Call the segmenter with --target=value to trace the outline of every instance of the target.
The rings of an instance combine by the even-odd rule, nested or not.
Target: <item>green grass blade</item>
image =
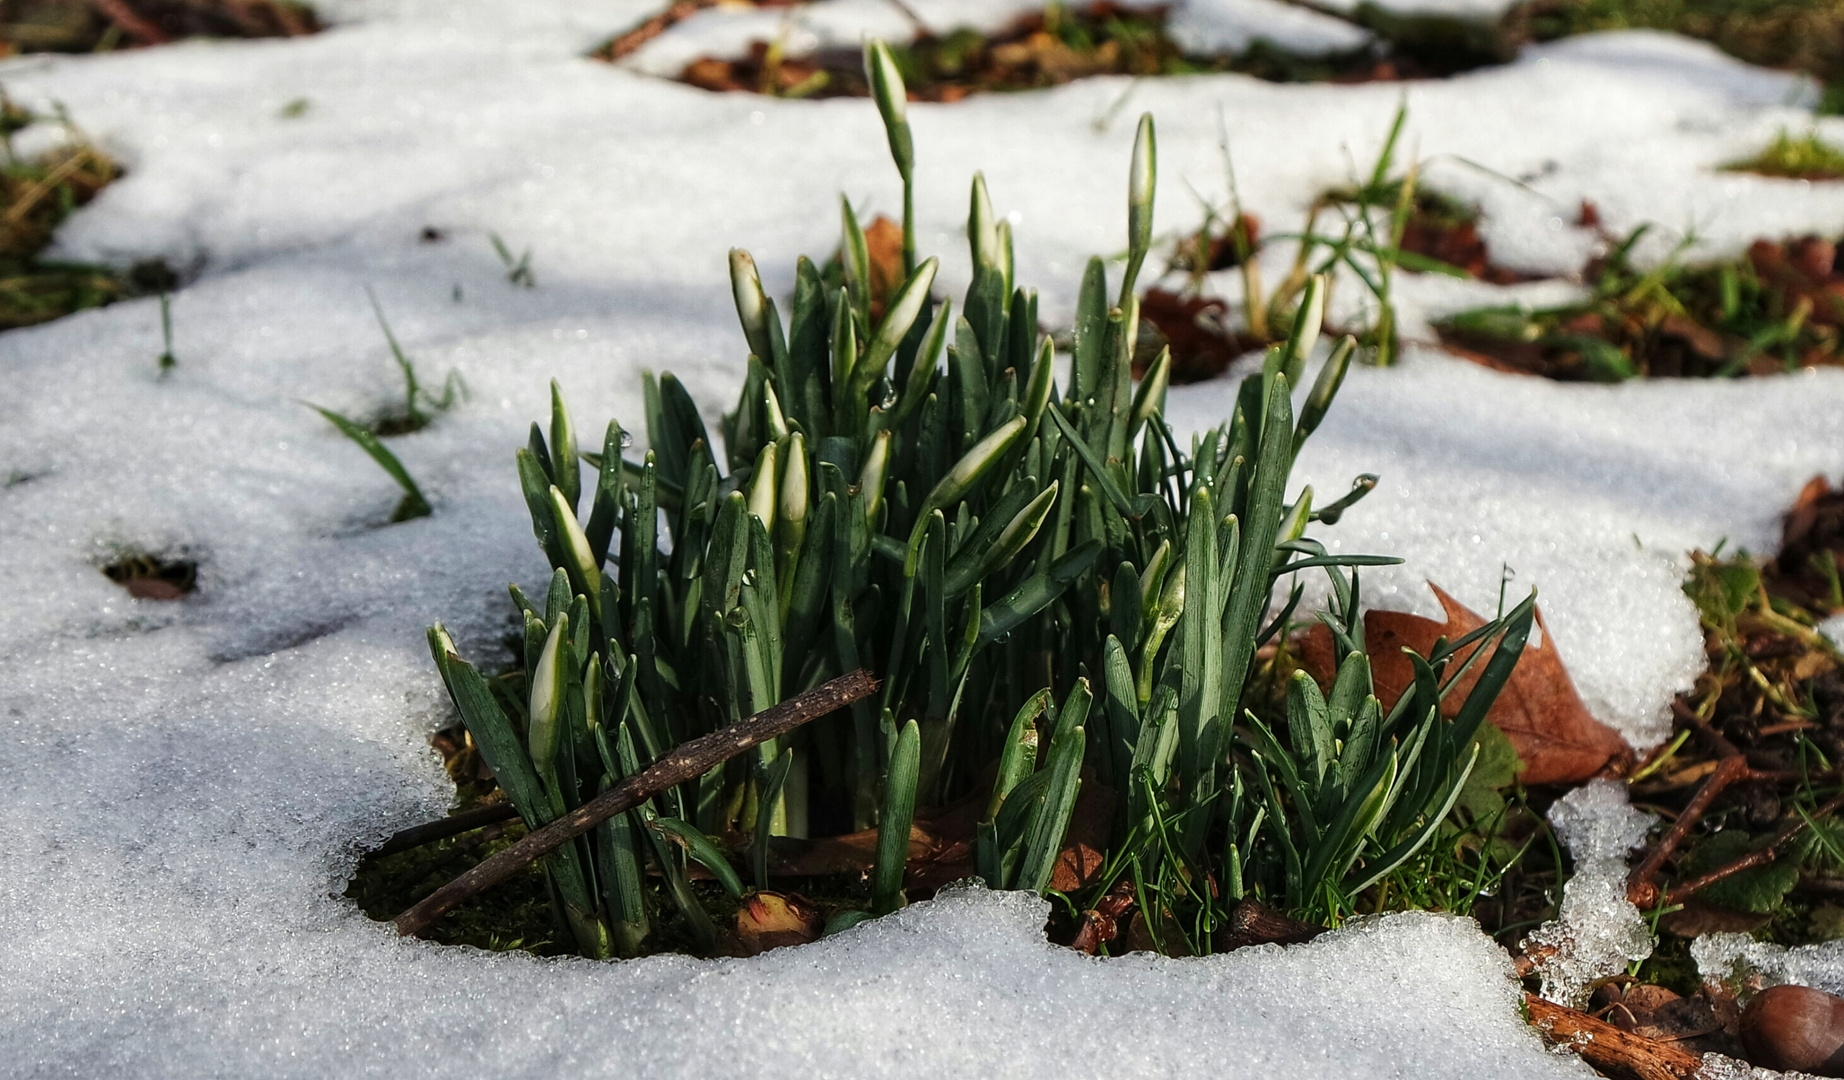
[[[689,823],[672,817],[654,817],[647,826],[665,835],[684,849],[688,857],[706,868],[733,899],[740,899],[745,891],[740,878],[721,849],[705,834]]]
[[[314,409],[363,450],[398,484],[405,494],[392,517],[393,523],[429,515],[431,507],[419,487],[398,458],[373,433],[338,413],[309,403],[309,407]]]

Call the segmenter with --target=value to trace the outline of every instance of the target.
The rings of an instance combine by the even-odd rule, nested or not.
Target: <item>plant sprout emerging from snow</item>
[[[746,855],[758,889],[769,886],[771,839],[861,833],[875,854],[861,908],[834,912],[834,928],[903,906],[908,847],[919,809],[963,801],[974,809],[970,861],[991,886],[1082,896],[1128,880],[1164,950],[1208,951],[1237,901],[1260,897],[1316,921],[1337,920],[1368,885],[1406,865],[1440,826],[1474,758],[1473,731],[1519,655],[1531,603],[1423,661],[1415,688],[1386,712],[1373,695],[1358,610],[1356,567],[1397,560],[1332,554],[1305,534],[1316,516],[1310,487],[1285,500],[1292,459],[1330,407],[1355,345],[1339,342],[1295,419],[1291,394],[1319,333],[1325,280],[1309,279],[1287,338],[1240,387],[1232,420],[1181,445],[1162,415],[1169,358],[1162,354],[1136,388],[1129,371],[1139,312],[1134,280],[1150,244],[1155,165],[1153,124],[1142,119],[1129,174],[1129,260],[1113,304],[1102,259],[1087,264],[1066,368],[1038,329],[1036,293],[1013,283],[1011,240],[976,176],[968,224],[974,276],[959,310],[930,296],[938,260],[913,261],[874,321],[862,237],[848,208],[837,285],[802,257],[786,323],[745,252],[731,255],[732,289],[749,355],[737,408],[722,419],[723,461],[690,395],[672,375],[643,380],[649,450],[625,461],[626,431],[611,421],[596,453],[579,453],[577,426],[555,382],[548,432],[535,424],[516,461],[535,535],[555,572],[541,599],[511,589],[522,618],[525,681],[484,678],[439,624],[429,632],[436,663],[475,744],[528,827],[543,826],[674,748],[844,672],[867,666],[884,682],[880,695],[743,756],[606,823],[547,858],[547,874],[572,939],[586,956],[641,953],[657,923],[648,865],[700,950],[715,949],[718,931],[688,880],[698,862],[737,900],[743,889],[725,847]],[[1303,592],[1270,612],[1274,583],[1315,567],[1332,575],[1338,677],[1327,696],[1302,675],[1289,689],[1286,727],[1276,730],[1239,710],[1260,646],[1284,632]],[[900,77],[875,41],[865,57],[906,192],[904,237],[915,236],[907,192],[911,151]],[[1097,806],[1104,873],[1067,880],[1058,869],[1079,803]],[[1456,654],[1501,637],[1457,720],[1438,709]]]
[[[400,346],[375,296],[368,287],[367,293],[393,358],[404,380],[405,396],[401,410],[390,412],[367,424],[362,424],[332,410],[307,403],[362,449],[397,483],[404,493],[390,520],[394,523],[429,515],[431,507],[419,486],[398,457],[380,439],[422,430],[433,418],[432,413],[444,412],[453,406],[457,399],[466,397],[466,388],[457,372],[452,372],[444,382],[442,395],[435,399],[422,389],[413,363]],[[166,320],[166,299],[162,295],[163,326],[167,329],[168,352],[162,359],[162,371],[166,370],[171,351],[170,323]]]
[[[1754,156],[1725,165],[1725,170],[1757,173],[1762,175],[1812,180],[1833,180],[1844,178],[1844,152],[1823,141],[1815,130],[1797,138],[1782,128],[1770,145]]]
[[[515,258],[510,248],[497,233],[490,233],[488,238],[506,270],[507,279],[510,283],[527,288],[535,288],[535,277],[531,268],[532,250],[528,247]]]
[[[178,364],[174,352],[172,323],[169,296],[164,290],[159,296],[160,319],[163,348],[157,359],[157,369],[162,376],[168,375]]]

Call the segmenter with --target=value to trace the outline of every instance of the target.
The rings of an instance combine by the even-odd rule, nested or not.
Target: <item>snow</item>
[[[57,254],[122,262],[158,256],[198,276],[172,300],[178,370],[157,378],[158,305],[138,300],[0,337],[0,731],[0,1072],[17,1076],[636,1075],[1172,1075],[1198,1059],[1223,1075],[1396,1076],[1585,1074],[1522,1028],[1501,952],[1466,922],[1407,915],[1356,926],[1304,947],[1190,961],[1084,959],[1046,946],[1034,901],[960,893],[821,944],[746,961],[606,964],[487,955],[400,940],[338,898],[362,848],[445,809],[449,789],[426,735],[448,717],[420,633],[441,617],[471,655],[491,655],[506,624],[503,583],[542,576],[510,461],[558,376],[585,431],[613,415],[638,422],[640,368],[675,369],[710,415],[729,405],[742,358],[723,266],[728,247],[747,246],[783,293],[796,255],[831,250],[841,190],[868,212],[892,212],[899,194],[869,105],[712,95],[581,57],[654,6],[609,0],[344,0],[322,7],[336,28],[297,42],[198,43],[99,57],[21,57],[0,63],[0,80],[23,105],[61,104],[130,171],[60,231]],[[1588,197],[1616,233],[1648,220],[1698,233],[1702,253],[1735,251],[1757,236],[1829,229],[1844,211],[1844,191],[1711,171],[1810,119],[1801,82],[1663,35],[1627,34],[1550,45],[1505,68],[1408,86],[1272,86],[1237,77],[1089,81],[1043,93],[914,106],[922,247],[944,254],[943,289],[963,289],[965,184],[978,167],[1018,232],[1018,277],[1043,289],[1046,318],[1065,319],[1086,256],[1120,249],[1131,113],[1154,111],[1162,148],[1159,228],[1175,233],[1200,220],[1189,187],[1222,198],[1219,116],[1229,132],[1243,198],[1271,229],[1290,229],[1314,194],[1371,156],[1405,94],[1412,147],[1456,194],[1482,202],[1492,249],[1512,265],[1575,269],[1595,239],[1565,224]],[[1301,479],[1332,495],[1363,471],[1384,483],[1323,537],[1341,550],[1402,554],[1407,566],[1365,575],[1372,602],[1433,612],[1423,579],[1490,611],[1504,565],[1541,591],[1548,628],[1590,707],[1641,746],[1660,737],[1665,706],[1701,663],[1694,613],[1676,588],[1691,546],[1772,546],[1779,512],[1809,476],[1841,467],[1844,382],[1835,372],[1729,383],[1568,386],[1511,378],[1413,349],[1398,369],[1358,371],[1300,461]],[[471,397],[424,432],[392,442],[437,507],[432,518],[384,527],[397,495],[381,471],[299,402],[370,414],[399,392],[364,286],[371,285],[428,384],[459,371]],[[175,605],[131,600],[96,569],[128,549],[196,558],[199,593]],[[1231,382],[1174,390],[1174,418],[1197,428],[1227,411]],[[1619,859],[1597,830],[1625,828],[1610,795],[1571,801],[1600,861]],[[1409,328],[1461,301],[1419,281],[1403,287]],[[510,285],[488,239],[532,251],[537,288]],[[1464,158],[1522,180],[1528,191],[1453,164]]]
[[[1246,51],[1258,40],[1264,40],[1288,52],[1308,57],[1356,50],[1372,43],[1373,35],[1352,23],[1279,0],[1190,0],[1172,7],[1166,30],[1179,47],[1190,55],[1237,54]]]
[[[1644,917],[1626,897],[1627,856],[1643,846],[1652,816],[1629,806],[1623,783],[1598,778],[1558,799],[1547,815],[1560,841],[1567,847],[1574,862],[1574,872],[1566,883],[1557,919],[1533,931],[1522,945],[1542,977],[1542,997],[1578,1008],[1585,1004],[1594,981],[1625,972],[1629,963],[1650,957],[1655,942]]]
[[[675,77],[693,60],[705,57],[732,59],[746,56],[752,43],[778,42],[786,56],[798,57],[824,50],[856,48],[866,35],[894,41],[912,41],[923,29],[938,37],[964,27],[990,33],[1007,28],[1023,16],[1042,10],[1042,3],[1025,0],[941,2],[913,5],[918,23],[886,0],[819,0],[791,9],[715,6],[688,16],[623,60],[624,66],[653,75]],[[1174,4],[1138,0],[1123,7],[1169,7],[1167,33],[1189,55],[1240,54],[1260,39],[1296,55],[1309,57],[1356,50],[1372,43],[1375,36],[1354,22],[1280,0],[1181,0]],[[1470,4],[1478,0],[1395,0],[1402,4]]]

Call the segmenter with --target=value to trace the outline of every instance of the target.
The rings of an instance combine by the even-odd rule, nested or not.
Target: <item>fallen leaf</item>
[[[169,601],[181,599],[187,591],[178,585],[160,578],[131,578],[121,584],[134,598],[159,601]]]
[[[869,281],[871,300],[871,315],[873,324],[880,321],[886,304],[906,280],[902,258],[903,233],[901,225],[886,216],[878,215],[864,230],[869,266]]]
[[[1711,1002],[1702,997],[1685,998],[1666,988],[1637,982],[1605,984],[1595,992],[1591,1005],[1595,1015],[1623,1030],[1655,1040],[1672,1041],[1697,1038],[1720,1030],[1722,1025]]]
[[[1054,866],[1050,888],[1069,894],[1094,883],[1105,868],[1105,856],[1115,805],[1115,798],[1111,790],[1097,781],[1086,769],[1061,850]]]
[[[1187,296],[1161,289],[1151,289],[1142,297],[1140,313],[1143,325],[1155,328],[1171,350],[1170,380],[1174,385],[1211,379],[1223,373],[1236,358],[1259,346],[1259,342],[1246,342],[1226,329],[1227,304],[1220,299],[1195,295]]]
[[[1527,645],[1518,665],[1485,718],[1507,736],[1524,765],[1519,777],[1524,784],[1578,783],[1612,768],[1619,771],[1631,764],[1632,752],[1620,735],[1592,717],[1576,691],[1538,611],[1537,624],[1543,630],[1541,643]],[[1446,623],[1406,613],[1372,610],[1364,615],[1365,635],[1371,661],[1375,691],[1386,712],[1413,683],[1413,667],[1402,650],[1406,648],[1425,657],[1440,637],[1453,641],[1484,625],[1486,621],[1431,583],[1430,587],[1446,612]],[[1334,668],[1331,635],[1323,625],[1316,625],[1297,642],[1301,666],[1327,686]],[[1483,658],[1466,673],[1442,701],[1443,716],[1455,717],[1486,664]],[[1465,662],[1477,645],[1456,655],[1454,665]]]

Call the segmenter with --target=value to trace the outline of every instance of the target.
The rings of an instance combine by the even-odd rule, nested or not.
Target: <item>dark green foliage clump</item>
[[[1151,117],[1142,119],[1129,176],[1127,268],[1115,289],[1100,258],[1086,267],[1067,362],[1038,329],[1035,293],[1013,283],[1010,235],[975,177],[967,229],[975,274],[959,311],[931,297],[937,261],[916,257],[911,193],[913,150],[900,74],[889,50],[873,42],[865,66],[906,195],[901,284],[874,310],[867,242],[846,206],[839,286],[802,258],[786,323],[745,252],[731,253],[732,286],[749,356],[737,407],[721,420],[722,457],[690,395],[671,375],[644,380],[648,451],[630,461],[626,431],[611,421],[595,452],[580,451],[575,421],[554,383],[549,428],[534,425],[516,460],[535,535],[555,571],[542,598],[511,590],[522,621],[522,681],[483,678],[439,624],[430,631],[432,654],[480,756],[529,828],[551,821],[688,741],[862,666],[883,680],[879,694],[664,793],[548,856],[545,870],[563,938],[590,957],[662,948],[661,923],[676,919],[697,952],[720,948],[720,931],[692,884],[694,866],[740,900],[745,872],[768,889],[776,838],[875,837],[864,905],[876,916],[907,902],[910,826],[954,806],[969,807],[968,868],[994,887],[1068,893],[1130,885],[1158,948],[1208,952],[1235,903],[1258,898],[1318,922],[1337,922],[1377,883],[1406,872],[1442,831],[1480,752],[1474,739],[1531,626],[1533,600],[1418,662],[1416,684],[1387,710],[1375,698],[1363,641],[1356,568],[1396,560],[1332,554],[1306,534],[1314,521],[1335,519],[1367,486],[1315,513],[1311,488],[1286,497],[1292,460],[1330,407],[1357,343],[1340,341],[1296,414],[1291,393],[1319,336],[1326,283],[1309,281],[1287,337],[1241,385],[1232,420],[1181,445],[1162,415],[1169,357],[1161,355],[1136,387],[1131,374],[1139,271],[1151,244],[1155,155]],[[1284,685],[1282,713],[1266,719],[1242,708],[1261,645],[1283,636],[1304,589],[1273,610],[1274,585],[1310,569],[1330,574],[1336,679],[1325,690],[1301,673]],[[1094,807],[1084,842],[1105,854],[1099,874],[1058,876],[1083,801]],[[1479,665],[1477,685],[1450,719],[1439,704],[1461,669]],[[865,915],[835,910],[834,926]]]

